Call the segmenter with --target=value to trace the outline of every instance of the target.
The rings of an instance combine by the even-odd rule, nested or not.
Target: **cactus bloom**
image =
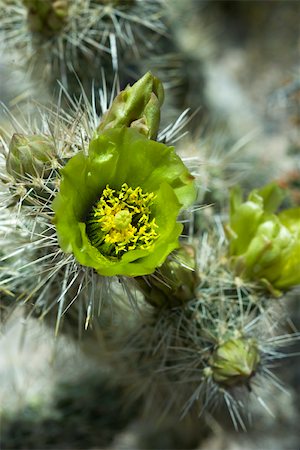
[[[227,228],[230,244],[230,253],[235,269],[242,276],[254,280],[260,280],[266,283],[275,294],[281,294],[275,290],[288,289],[300,283],[300,208],[287,209],[277,214],[275,213],[284,196],[283,192],[276,184],[270,184],[259,190],[252,191],[249,195],[247,201],[243,202],[240,193],[236,189],[232,194],[231,201],[230,222]]]
[[[178,238],[182,230],[182,225],[176,221],[177,217],[182,206],[186,207],[194,201],[195,193],[193,178],[181,160],[175,153],[173,148],[148,139],[133,128],[121,127],[107,130],[94,138],[90,143],[87,155],[81,152],[71,158],[61,172],[60,190],[53,203],[54,219],[60,246],[67,253],[72,253],[80,264],[94,268],[99,274],[107,276],[121,275],[134,276],[150,274],[162,264],[171,251],[178,247]]]

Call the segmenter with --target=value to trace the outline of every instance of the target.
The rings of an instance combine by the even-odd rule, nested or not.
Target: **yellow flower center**
[[[107,185],[100,198],[92,209],[87,218],[87,233],[92,245],[94,246],[103,254],[114,257],[118,257],[130,250],[139,249],[149,249],[158,236],[155,220],[150,218],[151,214],[151,206],[155,198],[154,193],[143,193],[141,187],[131,188],[125,182],[119,191],[112,189]]]

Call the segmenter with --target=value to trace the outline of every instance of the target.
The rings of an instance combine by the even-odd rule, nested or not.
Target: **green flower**
[[[148,139],[133,128],[120,127],[115,129],[107,130],[93,139],[90,143],[87,156],[83,151],[72,158],[61,171],[62,176],[59,193],[53,203],[54,220],[60,245],[64,252],[73,253],[78,262],[84,266],[93,267],[99,274],[107,276],[121,275],[134,276],[150,274],[163,263],[171,251],[178,247],[178,238],[182,230],[182,225],[176,222],[180,209],[189,205],[194,201],[195,193],[193,178],[181,160],[175,153],[173,148]]]
[[[230,244],[229,252],[236,270],[243,277],[254,280],[260,280],[267,284],[275,295],[280,294],[276,289],[287,289],[300,283],[300,208],[288,209],[278,214],[274,213],[284,198],[284,192],[275,184],[270,184],[259,190],[255,190],[250,193],[246,202],[242,201],[240,190],[233,190],[231,198],[230,223],[227,228]]]

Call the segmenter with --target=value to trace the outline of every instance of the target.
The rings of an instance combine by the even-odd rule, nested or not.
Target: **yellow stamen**
[[[125,182],[119,191],[111,189],[108,184],[103,191],[99,200],[93,208],[88,217],[87,224],[87,233],[92,244],[102,253],[108,256],[115,256],[119,257],[127,251],[137,249],[149,249],[158,236],[156,231],[157,225],[154,219],[150,220],[151,212],[151,206],[155,198],[154,193],[143,193],[141,187],[131,188]]]

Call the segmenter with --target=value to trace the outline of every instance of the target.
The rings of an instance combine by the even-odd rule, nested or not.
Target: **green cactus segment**
[[[50,36],[59,32],[63,29],[67,21],[70,3],[69,0],[23,0],[24,5],[28,10],[28,25],[31,31],[42,34],[46,36]]]
[[[176,222],[181,207],[192,203],[195,198],[195,189],[192,176],[172,148],[148,139],[136,130],[126,127],[106,131],[91,141],[87,156],[82,152],[71,158],[61,172],[62,177],[59,191],[52,205],[55,215],[54,221],[60,245],[64,252],[73,253],[78,262],[84,266],[93,267],[99,274],[108,276],[121,275],[134,276],[150,274],[165,261],[167,257],[178,245],[178,238],[182,230],[182,225]],[[139,246],[131,249],[133,242],[118,241],[117,234],[123,233],[129,236],[130,226],[139,228],[136,224],[139,219],[129,212],[134,207],[148,209],[149,218],[143,218],[154,232],[150,240]],[[91,215],[97,216],[98,212],[100,221],[98,231],[101,241],[95,241],[91,224]],[[145,199],[145,204],[138,201],[136,205],[121,195],[125,188],[124,196],[136,193],[138,200]],[[112,244],[111,238],[105,240],[105,233],[109,233],[115,247],[102,249],[103,243]],[[116,251],[116,243],[121,244],[120,251]],[[114,205],[119,202],[121,208],[114,209]],[[121,220],[119,212],[126,216]]]
[[[160,120],[160,108],[164,99],[164,94],[163,87],[160,81],[149,72],[148,72],[132,86],[128,86],[118,94],[108,111],[104,115],[100,124],[97,129],[98,134],[108,129],[123,126],[134,128],[149,139],[155,139],[158,132]]]
[[[276,215],[277,209],[284,197],[284,191],[274,184],[270,184],[259,190],[254,190],[249,195],[247,201],[243,202],[241,192],[237,189],[232,192],[231,199],[230,222],[226,229],[230,243],[229,252],[235,269],[240,276],[251,280],[260,280],[268,286],[274,295],[280,295],[280,289],[288,289],[300,283],[300,208],[288,209]]]
[[[260,355],[255,339],[238,338],[236,339],[231,339],[218,346],[211,357],[210,364],[210,372],[215,382],[229,387],[245,383],[254,375],[258,367],[260,360]]]
[[[47,178],[53,169],[57,167],[58,163],[55,145],[52,137],[44,135],[32,135],[14,134],[9,145],[9,151],[6,162],[6,168],[8,173],[18,182],[25,182],[34,178]]]
[[[195,298],[195,290],[199,282],[199,279],[196,270],[195,251],[193,246],[183,245],[170,256],[167,259],[155,274],[155,276],[143,277],[136,278],[139,287],[145,296],[145,300],[153,306],[158,308],[162,308],[166,307],[170,308],[183,305]]]

